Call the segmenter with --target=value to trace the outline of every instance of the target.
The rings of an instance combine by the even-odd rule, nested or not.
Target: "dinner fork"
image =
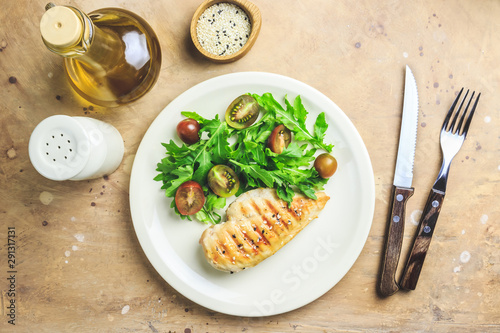
[[[430,192],[427,202],[423,211],[416,236],[405,268],[400,283],[400,288],[411,290],[415,289],[431,240],[444,199],[446,190],[446,186],[451,163],[453,159],[462,146],[465,140],[476,108],[481,94],[479,93],[470,111],[467,116],[468,110],[474,98],[475,91],[473,92],[462,113],[461,111],[469,93],[468,89],[456,112],[454,111],[457,104],[464,89],[462,88],[453,103],[445,118],[440,134],[440,142],[442,154],[442,166],[435,182]]]

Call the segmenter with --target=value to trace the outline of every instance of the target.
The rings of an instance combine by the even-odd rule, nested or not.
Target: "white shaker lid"
[[[75,119],[69,116],[61,115],[55,115],[45,119],[36,126],[31,135],[29,143],[29,155],[31,162],[37,171],[43,176],[52,180],[66,180],[73,177],[83,170],[89,159],[91,146],[91,143],[87,133],[81,124]]]
[[[40,31],[43,39],[48,43],[54,46],[61,47],[68,47],[77,43],[81,36],[83,31],[83,25],[80,19],[72,9],[64,6],[54,6],[46,11],[42,17],[40,23]]]

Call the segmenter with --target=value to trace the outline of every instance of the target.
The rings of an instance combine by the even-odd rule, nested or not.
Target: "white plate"
[[[365,243],[372,223],[375,197],[373,172],[368,153],[356,129],[341,109],[319,91],[294,79],[269,73],[244,72],[220,76],[201,83],[191,88],[172,101],[156,118],[146,133],[138,149],[132,170],[130,188],[130,201],[133,223],[140,243],[146,255],[159,274],[177,291],[198,304],[215,311],[238,316],[265,316],[278,314],[296,309],[313,301],[331,289],[348,271],[358,257]],[[301,96],[304,105],[309,112],[308,122],[311,130],[317,115],[324,110],[328,122],[327,141],[335,144],[333,152],[339,163],[338,171],[326,186],[325,191],[331,198],[318,218],[273,256],[251,269],[234,274],[223,273],[212,268],[206,261],[198,241],[203,231],[208,226],[198,222],[183,221],[175,215],[170,207],[171,199],[164,196],[160,182],[154,181],[156,165],[165,155],[166,149],[160,144],[173,139],[180,143],[176,137],[176,125],[182,118],[180,111],[195,111],[207,118],[213,118],[216,113],[223,119],[226,108],[235,97],[248,92],[261,94],[269,91],[281,104],[286,94],[291,102],[297,95]]]

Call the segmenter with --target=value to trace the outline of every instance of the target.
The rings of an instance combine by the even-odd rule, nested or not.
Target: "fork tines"
[[[473,91],[471,96],[461,116],[460,115],[463,105],[467,98],[469,91],[468,89],[465,95],[461,101],[457,111],[456,111],[450,125],[449,121],[452,117],[455,108],[459,100],[464,88],[462,88],[457,96],[454,101],[445,119],[443,125],[442,130],[449,131],[454,134],[466,137],[469,127],[481,94],[481,93],[478,94],[473,106],[468,115],[467,119],[465,119],[468,110],[471,103],[474,97],[475,92]],[[456,122],[459,117],[460,116],[460,118],[456,127],[455,128]],[[462,129],[462,127],[465,120],[465,124]]]

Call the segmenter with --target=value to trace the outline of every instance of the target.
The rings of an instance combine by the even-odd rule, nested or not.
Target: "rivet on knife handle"
[[[432,237],[445,195],[444,193],[433,188],[430,193],[419,224],[417,235],[415,238],[412,249],[408,258],[408,261],[404,270],[400,283],[401,288],[409,290],[414,290],[416,286]]]
[[[382,266],[381,277],[379,287],[379,291],[382,296],[389,296],[400,290],[396,281],[396,272],[400,256],[404,233],[405,213],[406,202],[413,194],[414,189],[395,186],[393,186],[392,208],[388,223],[388,230],[385,247],[385,253]]]

